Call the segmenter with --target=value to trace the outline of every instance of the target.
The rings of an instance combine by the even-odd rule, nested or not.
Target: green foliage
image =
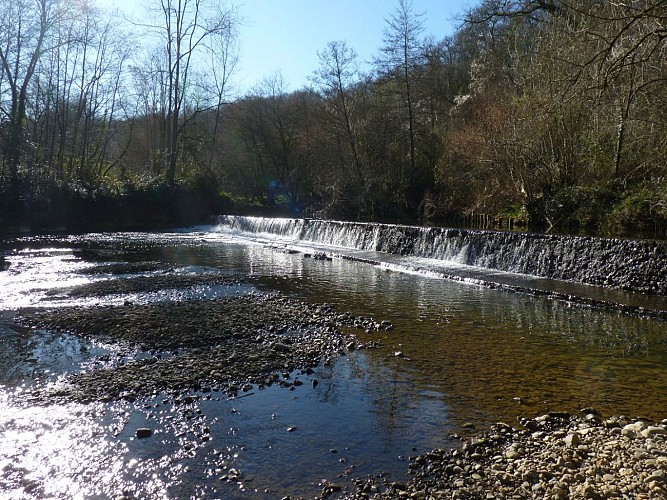
[[[610,233],[637,232],[651,234],[664,233],[667,228],[667,179],[663,178],[642,183],[628,190],[608,214],[604,224],[604,229]]]

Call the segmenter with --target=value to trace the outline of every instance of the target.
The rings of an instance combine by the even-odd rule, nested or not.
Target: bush
[[[631,232],[636,232],[656,234],[660,233],[664,234],[667,228],[667,179],[658,179],[651,182],[645,182],[627,191],[610,212],[605,222],[605,229],[610,233],[625,234]]]

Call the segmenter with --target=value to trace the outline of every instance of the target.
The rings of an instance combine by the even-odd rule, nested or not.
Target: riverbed
[[[152,496],[249,498],[316,497],[334,483],[342,494],[353,489],[354,480],[379,475],[395,481],[407,481],[409,458],[433,449],[460,446],[459,436],[473,434],[501,420],[517,426],[517,417],[594,407],[603,414],[662,419],[667,411],[667,338],[664,321],[487,285],[493,278],[469,280],[483,272],[451,263],[447,271],[467,278],[457,281],[395,256],[360,256],[348,250],[253,236],[212,226],[160,233],[124,233],[18,239],[2,243],[9,269],[1,273],[0,364],[0,491],[9,498]],[[230,303],[250,321],[243,332],[230,330],[222,340],[205,313],[183,313],[201,321],[184,327],[159,312],[165,304],[204,304],[228,317]],[[89,375],[105,370],[110,381],[141,366],[146,372],[174,367],[193,370],[187,384],[154,382],[150,375],[123,389],[95,392]],[[155,317],[143,332],[175,327],[191,336],[178,344],[152,343],[119,333],[131,330],[121,319]],[[279,315],[270,318],[242,302],[269,302],[276,311],[290,307],[304,317],[293,324]],[[269,364],[255,376],[241,377],[228,367],[266,362],[267,347],[281,366]],[[301,354],[302,336],[317,340],[336,338],[315,359]],[[198,376],[203,361],[225,358],[227,374]],[[117,319],[103,331],[76,327],[72,319],[85,316],[86,321]],[[503,275],[497,281],[523,283],[531,277]],[[246,342],[248,351],[223,352],[223,340],[238,348]],[[309,325],[307,318],[322,315],[321,324]]]

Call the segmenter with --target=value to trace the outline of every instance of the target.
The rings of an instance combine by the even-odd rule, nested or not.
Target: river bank
[[[437,450],[411,458],[409,468],[414,477],[408,483],[383,481],[381,477],[358,482],[358,491],[349,497],[354,499],[433,498],[486,499],[525,498],[540,499],[544,498],[563,499],[574,498],[599,499],[622,498],[645,499],[667,499],[667,418],[659,423],[640,418],[617,417],[603,418],[595,409],[587,408],[579,415],[555,412],[529,419],[521,417],[519,428],[503,423],[494,424],[490,430],[462,439],[462,446],[453,450]]]

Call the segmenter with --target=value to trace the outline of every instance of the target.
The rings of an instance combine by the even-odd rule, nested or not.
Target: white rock
[[[655,426],[650,426],[641,431],[642,436],[647,437],[652,437],[658,435],[666,435],[667,433],[667,429],[666,431],[663,427]]]

